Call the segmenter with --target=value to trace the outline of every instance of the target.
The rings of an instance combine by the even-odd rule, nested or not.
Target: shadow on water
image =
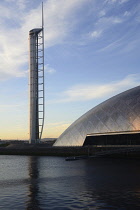
[[[39,161],[38,157],[32,156],[30,157],[29,158],[29,163],[28,167],[30,180],[29,181],[29,193],[28,195],[29,199],[27,203],[27,209],[39,209],[37,210],[41,209],[39,207],[39,200],[38,196],[39,192],[39,185],[38,181],[39,177]]]
[[[86,190],[84,196],[90,198],[90,203],[89,201],[88,208],[91,210],[95,203],[95,206],[99,209],[124,209],[122,210],[129,209],[140,209],[140,173],[139,160],[106,159],[99,159],[95,160],[92,160],[86,161],[85,167],[86,175],[87,180],[85,180]]]

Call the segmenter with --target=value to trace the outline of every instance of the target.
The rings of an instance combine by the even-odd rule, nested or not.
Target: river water
[[[70,210],[85,209],[83,210],[96,209],[118,209],[122,210],[129,209],[135,210],[136,209],[140,209],[140,160],[110,159],[104,158],[70,161],[65,161],[65,158],[57,157],[42,157],[20,156],[0,156],[0,210],[32,209],[34,210],[38,209],[57,210]]]

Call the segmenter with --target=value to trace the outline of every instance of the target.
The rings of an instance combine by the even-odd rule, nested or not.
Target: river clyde
[[[61,157],[29,156],[20,156],[0,155],[0,209],[8,210],[9,209],[52,209],[56,210],[81,209],[134,209],[140,209],[140,160],[134,159],[121,159],[101,158],[72,161],[65,161],[65,158]]]

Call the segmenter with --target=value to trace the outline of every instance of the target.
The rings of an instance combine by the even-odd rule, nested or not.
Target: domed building
[[[113,136],[112,141],[115,140],[114,136],[118,135],[120,140],[119,144],[123,144],[120,142],[124,140],[124,138],[122,139],[121,135],[127,136],[127,141],[125,138],[125,143],[128,141],[130,135],[137,134],[139,135],[140,131],[140,86],[133,88],[117,95],[109,99],[104,102],[93,108],[83,115],[68,127],[61,135],[57,140],[53,146],[81,146],[85,145],[86,140],[90,137],[90,144],[98,144],[98,138],[101,142],[105,141],[106,136],[106,141],[110,138],[109,135]],[[132,142],[134,138],[131,138],[131,144]],[[139,139],[140,136],[136,138]],[[96,137],[101,137],[99,138]]]

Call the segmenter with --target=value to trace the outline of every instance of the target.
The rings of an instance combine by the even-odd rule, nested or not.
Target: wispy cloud
[[[101,34],[102,33],[104,32],[113,26],[113,25],[122,23],[124,20],[124,19],[120,17],[114,16],[106,17],[108,16],[104,16],[100,18],[99,18],[95,25],[95,29],[92,33],[91,31],[91,37],[94,38],[99,37]]]
[[[115,81],[108,84],[99,84],[91,85],[87,84],[79,85],[74,86],[67,90],[59,94],[59,99],[52,101],[49,102],[52,103],[63,103],[77,101],[85,101],[110,97],[111,96],[124,91],[128,89],[139,85],[140,83],[140,75],[132,74],[133,75],[128,75],[127,77],[119,81]]]
[[[116,40],[113,42],[112,42],[104,47],[98,50],[98,52],[102,52],[109,51],[113,50],[123,45],[124,45],[124,41],[123,43],[122,41],[125,37],[126,36],[119,38],[121,39]]]
[[[120,0],[119,3],[122,4],[128,2],[130,0]]]
[[[55,122],[51,123],[47,123],[47,126],[53,127],[52,126],[56,127],[60,126],[64,127],[62,126],[69,126],[70,123],[64,122]]]
[[[0,17],[1,28],[0,43],[1,46],[0,51],[0,58],[1,62],[0,69],[0,75],[1,75],[0,79],[4,79],[12,77],[22,77],[26,75],[25,71],[27,70],[28,60],[28,33],[32,28],[41,26],[41,4],[33,9],[27,10],[28,5],[29,1],[27,0],[11,0],[13,1],[5,0],[6,4],[1,4],[0,7],[1,12]],[[71,20],[74,14],[87,0],[70,0],[72,1],[66,0],[61,0],[57,1],[53,0],[44,2],[44,13],[45,23],[47,23],[45,27],[45,47],[49,47],[62,42],[72,28]],[[49,68],[49,74],[55,71]]]
[[[66,122],[56,122],[52,123],[46,123],[46,128],[44,130],[43,137],[52,137],[50,138],[54,137],[58,137],[64,130],[70,126],[71,122],[70,123]],[[55,133],[54,131],[55,129]]]
[[[102,17],[106,15],[106,12],[104,8],[103,10],[99,11],[98,17],[100,17],[98,18]]]
[[[52,46],[56,44],[62,43],[62,42],[71,31],[75,23],[75,21],[73,17],[78,10],[86,3],[86,0],[70,0],[72,1],[66,0],[60,0],[58,1],[55,0],[51,1],[47,1],[45,5],[45,10],[47,11],[45,17],[46,22],[47,20],[46,31],[47,35],[45,36],[46,46]]]
[[[132,1],[128,0],[106,0],[98,7],[96,4],[96,13],[95,11],[96,16],[92,16],[94,22],[93,23],[90,28],[89,36],[89,42],[94,41],[94,43],[98,43],[99,44],[94,46],[96,46],[95,52],[99,52],[99,50],[104,51],[111,50],[115,49],[115,52],[122,53],[125,46],[131,45],[130,48],[134,42],[135,39],[137,39],[137,45],[139,41],[139,40],[136,33],[134,35],[134,31],[137,30],[136,27],[140,19],[140,5],[138,2],[137,5],[130,7]],[[134,49],[136,45],[133,45]],[[129,5],[127,3],[130,1]],[[118,52],[117,50],[118,47]]]
[[[119,39],[113,42],[112,42],[104,47],[96,51],[98,52],[101,53],[99,52],[105,53],[103,52],[115,51],[115,53],[120,54],[127,53],[131,52],[132,54],[133,50],[134,50],[140,46],[140,40],[138,38],[134,40],[133,39],[131,40],[130,38],[129,43],[127,39],[125,41],[126,36],[125,35],[123,36]]]
[[[130,0],[106,0],[105,2],[112,4],[115,3],[122,4],[128,2]]]
[[[126,21],[130,18],[131,14],[136,13],[136,21],[139,21],[140,17],[139,13],[139,9],[135,9],[135,12],[130,9],[118,14],[111,13],[114,4],[119,5],[126,3],[129,0],[106,0],[102,2],[102,3],[96,0],[95,1],[87,0],[52,0],[48,0],[44,2],[44,8],[45,30],[45,48],[51,47],[60,44],[65,43],[69,43],[69,40],[67,40],[74,32],[77,33],[71,41],[75,44],[82,43],[86,44],[90,41],[98,41],[99,38],[103,38],[105,40],[111,40],[101,45],[99,42],[97,52],[101,47],[107,49],[109,45],[113,45],[121,36],[113,36],[118,32],[110,34],[112,27],[120,25]],[[0,22],[1,26],[0,41],[0,58],[1,62],[0,69],[0,80],[5,79],[12,77],[22,77],[26,76],[26,72],[28,63],[28,31],[35,27],[41,27],[41,6],[38,2],[34,3],[35,6],[31,8],[31,1],[27,0],[4,0],[0,5]],[[84,19],[81,15],[84,7],[86,5],[87,11],[84,15]],[[49,69],[47,73],[54,73],[54,69]],[[87,20],[88,17],[87,28],[83,26]],[[77,28],[80,28],[79,32],[76,31]],[[114,39],[110,39],[110,37],[114,37]]]
[[[47,65],[46,64],[44,68],[45,70],[48,74],[53,74],[57,71],[53,68],[49,66],[51,65],[48,64]]]
[[[101,36],[102,32],[101,30],[98,30],[91,32],[90,35],[91,38],[97,38]]]

